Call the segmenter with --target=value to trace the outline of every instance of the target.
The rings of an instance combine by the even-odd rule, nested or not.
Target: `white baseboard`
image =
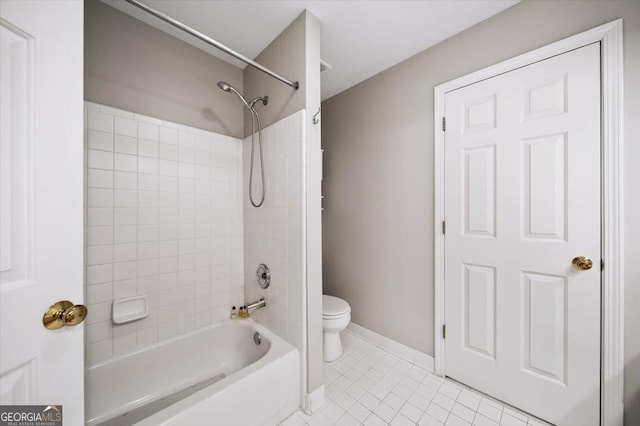
[[[434,358],[428,355],[402,344],[354,323],[350,322],[346,330],[351,333],[388,352],[397,356],[430,372],[434,372]]]
[[[304,404],[303,409],[308,414],[312,414],[318,411],[325,404],[324,389],[324,384],[319,387],[310,394],[305,392],[304,400]]]

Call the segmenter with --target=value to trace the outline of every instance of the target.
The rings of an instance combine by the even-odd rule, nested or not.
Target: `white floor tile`
[[[316,413],[311,419],[308,423],[309,426],[330,426],[334,423],[332,421],[321,413]]]
[[[392,390],[393,393],[397,395],[406,400],[413,392],[413,389],[411,389],[404,385],[400,383],[399,384],[395,386]]]
[[[299,413],[295,413],[281,423],[281,426],[303,426],[307,423],[297,414]]]
[[[432,400],[436,393],[436,390],[432,389],[426,385],[422,384],[415,389],[414,393],[418,394],[426,399],[430,401]]]
[[[401,414],[397,414],[392,420],[390,424],[393,426],[415,426],[416,423],[412,421],[406,417]]]
[[[480,397],[476,398],[474,397],[475,395],[468,393],[463,390],[459,395],[457,399],[457,402],[474,411],[477,411],[478,407],[480,403]]]
[[[359,402],[370,410],[374,410],[379,404],[380,400],[368,392],[360,399],[360,401]]]
[[[500,421],[502,414],[502,409],[497,407],[487,400],[483,399],[479,405],[477,412],[482,415],[493,421],[498,422]]]
[[[445,380],[442,384],[438,390],[438,392],[443,394],[451,399],[456,400],[461,390],[461,386],[449,380]]]
[[[503,410],[503,415],[507,414],[517,419],[519,419],[525,422],[527,421],[527,417],[526,415],[522,413],[505,406]]]
[[[371,410],[370,410],[359,402],[356,402],[349,410],[349,414],[353,416],[354,418],[360,422],[362,422],[371,414]]]
[[[366,426],[386,426],[388,423],[383,420],[374,414],[372,414],[364,421],[363,425]]]
[[[457,402],[456,402],[451,412],[452,413],[456,415],[462,419],[470,423],[472,422],[474,418],[476,413],[472,410],[465,406]]]
[[[500,423],[501,426],[526,426],[526,421],[522,420],[521,418],[517,418],[510,414],[505,411],[505,412],[502,413],[502,417]]]
[[[441,426],[444,424],[443,423],[430,416],[431,415],[425,413],[420,420],[419,419],[418,425],[423,426]]]
[[[497,426],[500,424],[486,417],[481,414],[477,413],[475,416],[473,423],[474,426]]]
[[[342,390],[346,390],[353,382],[346,377],[345,376],[341,376],[335,380],[332,384],[336,386]]]
[[[318,426],[331,425],[348,426],[362,424],[366,426],[388,425],[455,426],[550,426],[544,422],[538,420],[450,379],[444,379],[383,350],[347,332],[343,337],[344,354],[339,360],[323,366],[327,404],[311,417],[300,411],[284,421],[282,426]]]
[[[392,418],[396,415],[397,411],[392,408],[388,405],[383,402],[379,404],[373,412],[375,414],[383,420],[388,423],[392,420]]]
[[[411,395],[407,401],[412,404],[418,408],[422,411],[426,410],[430,402],[430,400],[426,398],[417,393],[415,393]]]
[[[366,376],[361,376],[356,382],[356,384],[360,386],[366,390],[370,389],[376,382],[370,378]]]
[[[345,414],[345,410],[333,401],[328,401],[326,406],[322,409],[322,413],[332,421],[335,422],[341,417]]]
[[[349,395],[343,392],[335,402],[342,408],[345,410],[347,410],[353,406],[355,404],[356,400],[352,397]]]
[[[435,403],[446,410],[449,411],[453,408],[454,404],[454,400],[450,398],[439,392],[434,396],[432,402]]]
[[[426,413],[430,415],[430,416],[443,423],[445,422],[448,416],[449,412],[449,411],[432,402],[429,406],[425,412]]]
[[[401,408],[405,401],[405,400],[396,395],[396,394],[391,393],[385,397],[382,401],[383,402],[388,405],[392,408],[397,411]]]
[[[361,425],[361,423],[348,413],[345,413],[341,418],[337,420],[334,424],[338,426],[357,426]]]
[[[415,424],[419,420],[423,413],[420,409],[408,402],[401,407],[400,413],[409,419]]]
[[[370,393],[380,400],[384,399],[390,392],[390,390],[378,383],[378,384],[374,385],[369,391]]]
[[[470,423],[465,421],[457,416],[453,414],[450,414],[445,424],[447,426],[470,426]]]

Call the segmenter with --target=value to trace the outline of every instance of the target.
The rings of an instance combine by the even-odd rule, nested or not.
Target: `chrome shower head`
[[[237,95],[247,109],[251,109],[251,106],[240,92],[237,91],[234,87],[227,83],[223,81],[219,81],[217,84],[220,89],[226,92],[231,92]]]
[[[219,88],[223,90],[224,91],[229,92],[231,87],[229,84],[223,81],[219,81],[217,84]]]

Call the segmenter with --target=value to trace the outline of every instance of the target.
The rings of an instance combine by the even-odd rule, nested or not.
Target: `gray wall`
[[[243,82],[242,70],[204,52],[96,0],[85,0],[85,72],[84,95],[87,100],[236,137],[242,137],[243,116],[241,103],[217,87],[218,80],[225,80],[242,92]]]
[[[324,288],[326,293],[345,298],[352,305],[352,321],[433,356],[433,192],[433,88],[439,84],[615,19],[624,17],[625,85],[625,250],[626,256],[625,291],[625,411],[627,425],[640,425],[640,315],[635,305],[640,299],[640,224],[640,199],[638,195],[640,144],[636,142],[640,131],[640,38],[640,1],[524,1],[481,23],[328,100],[323,102],[324,194],[323,234]]]
[[[306,21],[308,12],[303,12],[268,46],[256,57],[255,61],[277,73],[287,79],[299,82],[301,88],[297,90],[251,67],[247,66],[244,71],[244,94],[247,99],[268,95],[270,103],[266,106],[257,105],[262,127],[266,127],[291,114],[305,108],[306,96],[306,74],[305,69],[306,47]],[[251,134],[251,124],[250,115],[245,112],[245,137]]]

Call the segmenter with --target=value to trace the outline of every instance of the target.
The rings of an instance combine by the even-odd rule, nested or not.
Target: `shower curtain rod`
[[[127,2],[152,15],[199,39],[204,42],[226,53],[264,73],[290,86],[296,90],[300,87],[298,81],[291,81],[285,78],[254,61],[218,42],[196,30],[169,16],[145,4],[138,0],[124,0]]]

